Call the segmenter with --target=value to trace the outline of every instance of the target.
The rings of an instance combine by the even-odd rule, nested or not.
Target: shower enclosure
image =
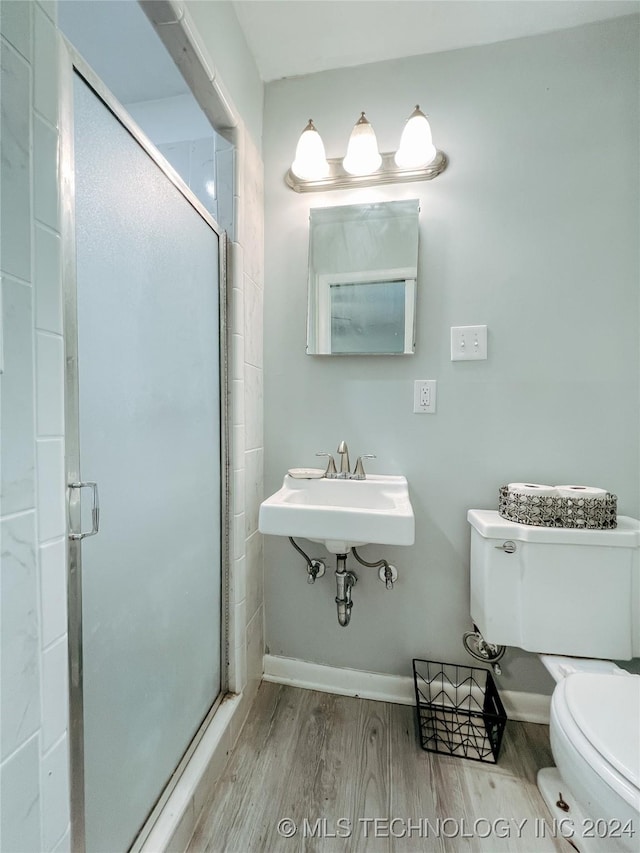
[[[67,360],[66,423],[69,520],[69,623],[71,694],[71,757],[73,850],[114,851],[128,850],[158,802],[201,726],[224,691],[225,528],[226,498],[224,312],[224,236],[203,206],[134,125],[96,76],[76,56],[66,72],[62,156]]]

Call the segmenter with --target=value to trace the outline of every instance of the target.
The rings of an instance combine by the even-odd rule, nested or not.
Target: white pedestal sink
[[[259,529],[262,533],[302,538],[323,543],[329,552],[336,554],[347,554],[351,548],[366,544],[413,545],[415,538],[415,521],[405,476],[373,475],[363,480],[345,479],[297,479],[285,474],[282,488],[260,504]]]

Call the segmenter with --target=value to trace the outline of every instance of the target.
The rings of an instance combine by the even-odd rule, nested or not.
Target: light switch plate
[[[487,325],[479,325],[473,326],[451,327],[451,361],[466,360],[487,360]]]

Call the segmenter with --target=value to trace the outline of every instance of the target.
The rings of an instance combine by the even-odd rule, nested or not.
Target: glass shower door
[[[221,400],[219,350],[219,238],[213,225],[172,181],[80,75],[74,73],[74,112],[79,448],[80,480],[97,481],[100,500],[100,532],[81,543],[85,835],[87,851],[123,851],[129,848],[221,689]]]

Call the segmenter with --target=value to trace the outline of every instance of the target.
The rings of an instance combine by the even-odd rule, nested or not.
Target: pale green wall
[[[498,487],[507,481],[574,482],[603,486],[619,494],[619,511],[637,516],[640,511],[639,478],[638,239],[638,18],[630,17],[537,37],[283,80],[266,86],[264,150],[266,180],[265,433],[266,494],[276,490],[287,467],[314,464],[316,450],[334,450],[341,439],[348,441],[352,454],[377,453],[371,471],[407,474],[416,516],[416,544],[410,548],[363,548],[365,558],[385,556],[397,564],[401,579],[394,592],[386,592],[371,570],[360,569],[351,626],[337,627],[332,574],[310,587],[305,582],[304,564],[283,538],[265,537],[266,639],[271,654],[390,673],[409,674],[412,655],[469,663],[459,640],[469,625],[467,508],[496,508]],[[309,207],[415,197],[421,198],[417,355],[405,358],[313,358],[305,355],[306,270]],[[331,156],[343,156],[351,127],[363,108],[374,125],[382,151],[396,149],[404,120],[417,102],[430,114],[435,141],[450,157],[449,169],[434,181],[376,189],[297,195],[282,182],[300,132],[311,115]],[[485,362],[450,362],[450,325],[488,324],[490,358]],[[512,689],[549,691],[551,683],[534,657],[511,651],[501,684]],[[417,377],[438,380],[438,413],[434,416],[412,415],[412,384]]]

